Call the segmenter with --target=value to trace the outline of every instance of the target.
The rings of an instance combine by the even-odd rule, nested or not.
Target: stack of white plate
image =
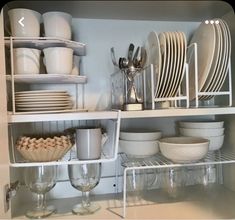
[[[141,158],[148,157],[154,155],[159,152],[158,139],[162,137],[162,132],[158,131],[121,131],[120,133],[119,148],[119,152],[123,152],[127,155],[131,157]]]
[[[149,33],[145,48],[147,52],[147,65],[154,64],[154,71],[156,75],[155,80],[155,97],[157,98],[170,97],[174,97],[176,94],[182,81],[184,72],[184,64],[186,60],[186,52],[187,44],[185,34],[182,32],[176,31],[178,32],[165,32],[158,34],[154,31]]]
[[[231,55],[231,37],[230,32],[228,26],[224,20],[220,19],[213,19],[215,20],[202,22],[198,28],[195,32],[189,44],[197,43],[198,53],[198,88],[200,92],[216,92],[220,91],[223,85],[226,78],[229,62],[229,58]],[[195,76],[194,59],[191,60],[193,61],[189,63],[190,84],[189,88],[190,96],[190,100],[193,100],[195,97]],[[201,96],[200,99],[203,100],[208,100],[214,96]]]
[[[68,92],[63,90],[36,90],[34,91],[28,91],[16,92],[15,95],[16,110],[19,111],[32,112],[36,111],[37,112],[53,111],[62,110],[67,110],[72,108],[72,103],[71,98]]]
[[[179,122],[180,127],[179,130],[181,135],[184,136],[199,137],[204,138],[209,140],[209,151],[219,150],[223,145],[224,139],[224,128],[223,126],[224,122],[222,121],[213,121],[189,122],[181,121],[183,122]]]

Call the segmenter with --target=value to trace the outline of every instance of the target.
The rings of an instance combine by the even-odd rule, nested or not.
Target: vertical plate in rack
[[[165,32],[166,35],[168,40],[169,50],[170,48],[169,52],[168,57],[169,55],[169,65],[168,63],[169,68],[166,76],[165,77],[166,81],[164,83],[164,87],[162,97],[168,97],[169,94],[172,88],[172,82],[174,78],[174,68],[176,56],[175,55],[175,43],[172,35],[171,32]]]
[[[200,92],[205,83],[209,73],[209,71],[211,67],[214,55],[215,47],[215,39],[216,37],[215,30],[214,26],[210,23],[206,24],[205,22],[202,22],[197,29],[194,34],[190,42],[190,44],[195,43],[197,43],[198,61],[198,89]],[[195,75],[194,60],[193,58],[189,64],[189,72],[190,76],[189,87],[189,99],[191,100],[195,99]]]
[[[163,69],[161,73],[160,85],[158,89],[157,98],[162,98],[165,90],[165,84],[167,80],[167,76],[169,71],[170,55],[170,48],[171,50],[170,43],[170,39],[167,33],[165,32],[161,33],[160,34],[160,44],[161,46],[163,42],[164,47],[163,45],[164,52],[163,50],[164,58]],[[161,36],[162,36],[164,37],[161,38]],[[162,45],[161,48],[162,50]],[[165,42],[165,46],[164,44]]]
[[[161,53],[159,40],[158,35],[156,32],[153,31],[149,33],[145,46],[145,47],[147,54],[147,61],[146,63],[148,67],[151,63],[152,65],[153,63],[156,80],[155,79],[156,85],[154,85],[155,89],[158,88],[159,84],[159,80],[161,72],[162,66],[162,58]]]
[[[213,25],[214,25],[216,33],[216,43],[214,56],[211,68],[209,72],[209,74],[205,83],[201,91],[202,92],[208,92],[213,91],[214,86],[218,81],[218,77],[220,76],[221,72],[221,66],[224,55],[223,44],[222,31],[220,27],[220,25],[214,23]],[[199,100],[207,99],[205,98],[209,96],[201,96],[200,95]]]
[[[178,36],[178,42],[179,50],[178,54],[179,56],[179,66],[177,70],[177,79],[175,83],[175,87],[171,96],[174,97],[178,91],[179,87],[181,84],[184,77],[184,69],[186,61],[187,43],[186,37],[184,33],[185,32],[175,32],[176,36]]]

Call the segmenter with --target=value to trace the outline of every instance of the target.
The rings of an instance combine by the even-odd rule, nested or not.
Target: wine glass
[[[82,192],[82,200],[81,204],[78,204],[73,207],[72,212],[75,214],[85,215],[94,213],[95,212],[100,209],[100,206],[94,203],[91,203],[89,197],[89,193],[99,182],[101,174],[101,163],[95,163],[91,164],[78,164],[68,165],[68,172],[70,181],[72,186],[76,189]]]
[[[55,206],[46,206],[45,198],[45,194],[48,192],[55,186],[56,182],[56,178],[57,166],[36,166],[34,167],[26,167],[24,171],[24,178],[26,186],[30,189],[30,191],[37,194],[37,204],[35,208],[26,212],[26,217],[31,218],[44,218],[49,216],[55,212],[56,211],[54,207]]]

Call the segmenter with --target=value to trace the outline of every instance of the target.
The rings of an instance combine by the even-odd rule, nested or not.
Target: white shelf
[[[38,74],[36,75],[13,75],[15,84],[16,83],[40,83],[47,84],[51,83],[64,84],[84,84],[87,82],[87,78],[86,76],[72,75],[51,74]],[[6,75],[6,79],[10,81],[12,80],[12,76],[10,75]]]
[[[10,42],[11,42],[10,38],[14,41],[14,47],[20,47],[37,48],[41,50],[48,47],[54,47],[58,46],[63,47],[67,47],[73,49],[75,55],[84,56],[86,52],[85,49],[85,44],[78,42],[73,41],[65,39],[58,38],[52,37],[11,37],[5,37],[5,44],[6,46],[10,46]]]
[[[134,111],[122,111],[121,116],[121,118],[142,118],[161,117],[168,117],[187,116],[214,115],[218,115],[235,114],[235,107],[209,107],[205,108],[178,108],[160,109],[154,110]]]
[[[8,115],[8,122],[11,123],[33,122],[50,121],[55,121],[74,120],[90,120],[109,119],[116,119],[117,117],[118,112],[116,111],[90,111],[86,112],[70,112],[62,113],[64,112],[59,113],[45,114],[29,114],[31,113],[25,114],[27,113],[21,114],[17,114],[13,115],[13,114],[9,112]]]
[[[90,111],[86,112],[62,112],[46,114],[32,114],[28,113],[28,114],[24,112],[23,114],[19,113],[14,114],[14,115],[10,112],[8,112],[8,122],[11,123],[32,122],[47,121],[55,121],[74,120],[87,120],[110,119],[115,119],[117,116],[117,111]],[[179,108],[173,109],[146,110],[142,111],[121,111],[121,119],[136,118],[141,118],[164,117],[168,117],[189,116],[212,115],[218,115],[235,114],[235,107],[224,107],[222,108],[195,108],[183,109]]]

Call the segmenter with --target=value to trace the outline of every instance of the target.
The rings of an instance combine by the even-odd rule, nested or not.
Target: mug
[[[73,66],[73,51],[71,48],[61,47],[49,47],[51,48],[47,48],[43,49],[44,55],[44,63],[46,67],[46,70],[48,74],[70,74],[72,70]]]
[[[29,48],[14,48],[13,51],[14,72],[14,74],[18,75],[19,74],[39,74],[40,72],[40,58],[41,50]]]
[[[76,129],[76,138],[77,154],[77,158],[81,160],[85,160],[98,159],[101,157],[101,149],[103,145],[104,145],[108,138],[106,134],[107,133],[103,134],[102,135],[101,128],[78,128],[80,129]]]
[[[70,14],[63,12],[47,12],[42,15],[44,24],[45,33],[45,37],[55,37],[67,39],[71,39],[72,32],[71,29],[72,17]]]
[[[20,8],[16,8],[8,11],[9,19],[10,19],[11,35],[15,37],[39,37],[40,35],[40,28],[41,18],[41,14],[36,11],[28,9]],[[20,18],[21,19],[24,18],[21,23],[25,24],[22,26],[19,22]]]

